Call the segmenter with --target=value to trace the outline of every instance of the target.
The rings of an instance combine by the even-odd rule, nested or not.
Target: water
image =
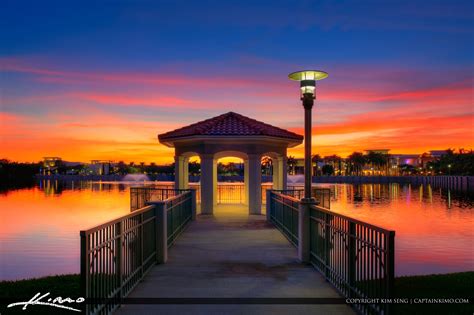
[[[369,184],[359,185],[345,184],[325,185],[321,184],[320,187],[330,187],[333,193],[331,204],[331,210],[373,224],[396,231],[395,242],[395,275],[407,275],[445,273],[474,270],[474,219],[473,196],[458,195],[439,189],[433,189],[429,186],[419,186],[396,184]]]
[[[287,181],[288,185],[304,185],[304,181],[305,181],[304,175],[288,175],[287,177]]]
[[[0,194],[0,280],[37,277],[54,274],[79,273],[79,231],[128,213],[130,205],[129,194],[130,185],[137,186],[136,182],[118,183],[114,182],[102,183],[81,182],[62,185],[56,182],[45,181],[33,188],[10,191],[5,194]],[[357,185],[345,184],[317,185],[331,188],[333,194],[330,207],[334,211],[391,229],[396,230],[396,275],[405,275],[440,273],[474,270],[474,250],[473,246],[474,216],[471,197],[459,196],[440,190],[432,190],[429,186],[419,187],[397,184],[388,185],[374,184]]]
[[[122,181],[125,182],[144,182],[149,181],[149,177],[147,175],[143,174],[127,174],[123,179]]]

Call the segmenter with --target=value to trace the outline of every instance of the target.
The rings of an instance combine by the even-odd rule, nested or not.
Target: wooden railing
[[[167,250],[174,242],[177,237],[194,217],[195,213],[195,191],[177,191],[173,194],[169,193],[170,198],[163,200],[148,200],[150,204],[134,211],[129,214],[108,222],[80,232],[81,261],[81,273],[80,277],[82,296],[86,298],[86,314],[111,314],[120,304],[121,298],[126,297],[150,269],[154,264],[166,262]]]
[[[388,298],[392,297],[394,281],[394,231],[388,230],[342,215],[330,211],[318,206],[310,206],[310,261],[316,269],[320,271],[344,296],[352,298]],[[362,314],[389,314],[389,304],[357,304],[353,306]]]
[[[274,191],[269,191],[267,199],[267,212],[268,210],[267,216],[270,220],[288,239],[294,246],[298,246],[298,214],[299,200],[291,196],[282,194]]]

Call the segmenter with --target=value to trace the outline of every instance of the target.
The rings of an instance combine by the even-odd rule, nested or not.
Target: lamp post
[[[300,81],[301,97],[302,102],[305,112],[305,133],[304,137],[305,143],[305,168],[304,166],[305,174],[304,199],[309,202],[311,199],[311,184],[312,180],[311,177],[312,173],[311,168],[311,140],[312,118],[312,108],[314,104],[316,84],[316,81],[324,79],[329,75],[326,72],[317,70],[305,70],[291,73],[288,76],[290,80]]]

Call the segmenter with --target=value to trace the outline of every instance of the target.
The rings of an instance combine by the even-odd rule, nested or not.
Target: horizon
[[[164,164],[173,162],[174,150],[158,143],[156,135],[199,121],[232,111],[303,135],[303,109],[300,103],[298,84],[287,79],[288,73],[307,68],[322,69],[330,74],[326,80],[318,82],[317,97],[313,111],[313,154],[346,156],[373,147],[389,148],[391,154],[420,154],[433,150],[474,149],[473,74],[473,5],[471,1],[435,2],[399,2],[377,6],[376,2],[335,4],[243,2],[236,4],[210,2],[185,4],[177,2],[123,3],[112,6],[97,3],[63,4],[31,4],[4,3],[0,15],[4,24],[0,44],[1,95],[0,102],[0,141],[3,157],[13,161],[36,162],[47,156],[60,156],[63,160],[84,162],[96,159]],[[288,156],[303,157],[303,144],[288,151]]]

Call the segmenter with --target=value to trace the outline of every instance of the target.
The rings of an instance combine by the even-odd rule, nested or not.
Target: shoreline
[[[395,183],[402,184],[425,185],[431,185],[434,187],[445,188],[457,191],[474,192],[474,176],[443,176],[440,175],[436,176],[312,176],[312,183],[330,183],[353,184],[390,184]],[[127,175],[120,175],[114,174],[112,175],[36,175],[37,180],[81,181],[115,181],[119,182],[124,180]],[[147,175],[147,181],[170,182],[174,182],[174,175],[156,174]],[[244,176],[224,176],[220,175],[217,182],[244,182]],[[200,177],[189,175],[189,183],[199,183]],[[272,182],[272,175],[262,175],[262,183],[268,182]],[[302,184],[303,183],[293,181],[291,176],[288,181],[288,185]],[[289,175],[292,176],[303,176],[301,175]]]

